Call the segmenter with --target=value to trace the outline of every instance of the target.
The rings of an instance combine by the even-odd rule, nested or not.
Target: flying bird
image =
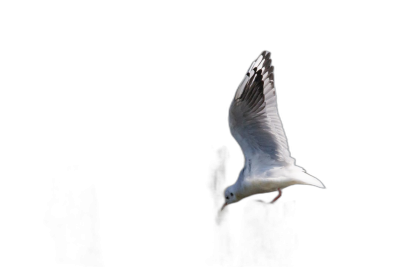
[[[282,189],[292,185],[301,184],[325,188],[322,182],[310,175],[302,167],[295,165],[295,160],[290,153],[287,139],[278,112],[276,90],[274,84],[274,69],[271,63],[270,52],[264,50],[259,57],[253,62],[239,86],[229,109],[229,124],[231,133],[240,146],[245,158],[245,165],[241,171],[237,180],[234,184],[226,188],[224,192],[225,202],[222,207],[221,211],[228,205],[239,201],[254,194],[266,193],[278,191],[278,196],[273,199],[272,204],[282,195]]]

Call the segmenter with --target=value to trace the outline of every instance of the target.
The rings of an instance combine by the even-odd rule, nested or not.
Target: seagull
[[[274,84],[274,69],[270,60],[271,52],[263,51],[257,59],[253,62],[239,86],[229,109],[229,124],[231,133],[240,146],[245,158],[245,165],[241,171],[237,180],[234,184],[226,188],[224,192],[225,202],[221,208],[221,212],[228,205],[239,201],[251,195],[278,191],[280,193],[270,202],[273,203],[281,197],[283,188],[296,184],[311,185],[321,188],[325,188],[322,182],[309,174],[302,167],[295,165],[295,160],[291,155],[281,120],[278,113],[276,90]]]

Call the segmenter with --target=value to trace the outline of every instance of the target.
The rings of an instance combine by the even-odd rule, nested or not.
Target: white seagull
[[[229,110],[229,122],[231,134],[239,144],[245,157],[245,166],[241,171],[237,180],[234,184],[226,188],[224,194],[226,200],[220,211],[228,205],[237,202],[246,197],[256,194],[278,191],[278,195],[271,203],[275,202],[282,194],[282,189],[295,184],[311,185],[322,188],[326,188],[321,181],[307,173],[303,168],[296,165],[295,160],[290,153],[286,136],[278,113],[276,91],[274,85],[274,75],[269,52],[264,50],[259,57],[253,62],[237,90]]]

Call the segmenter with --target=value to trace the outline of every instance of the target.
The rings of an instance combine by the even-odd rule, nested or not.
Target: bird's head
[[[225,189],[224,194],[225,202],[221,208],[221,211],[228,205],[239,201],[240,199],[236,194],[236,193],[233,186],[230,186]]]

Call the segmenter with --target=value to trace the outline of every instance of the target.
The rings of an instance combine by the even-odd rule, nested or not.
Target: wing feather
[[[277,105],[276,92],[274,84],[274,70],[270,56],[270,52],[264,51],[251,65],[243,80],[239,86],[230,107],[229,116],[230,129],[233,136],[239,144],[246,158],[246,163],[248,159],[256,158],[268,165],[283,165],[294,164],[294,158],[291,157],[285,133],[278,112]]]

